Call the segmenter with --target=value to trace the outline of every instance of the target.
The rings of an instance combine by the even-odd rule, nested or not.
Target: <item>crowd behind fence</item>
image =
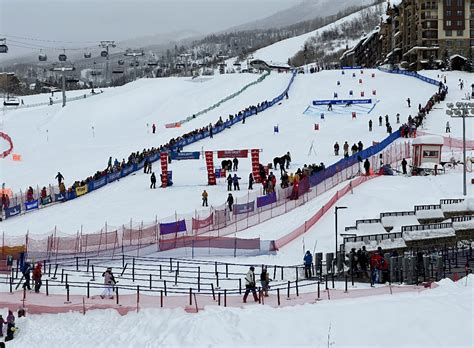
[[[308,185],[300,185],[301,191],[297,199],[290,199],[291,188],[279,188],[273,193],[274,199],[268,204],[249,210],[242,214],[232,214],[226,206],[214,207],[191,214],[176,214],[172,217],[158,220],[148,223],[130,221],[128,225],[116,226],[105,225],[100,231],[93,233],[78,231],[75,235],[65,234],[55,229],[41,237],[31,235],[3,238],[2,245],[11,246],[24,244],[29,252],[45,255],[104,253],[114,254],[125,251],[136,250],[138,254],[141,248],[156,245],[155,251],[169,250],[183,247],[202,248],[228,248],[236,250],[243,249],[260,249],[263,245],[261,239],[224,238],[290,211],[324,193],[345,181],[361,174],[359,160],[352,158],[342,160],[323,171],[306,178]],[[349,183],[334,195],[328,203],[312,218],[301,227],[276,241],[265,246],[266,251],[271,252],[286,244],[309,229],[337,200],[357,186],[371,178],[371,176],[362,176]],[[380,154],[376,153],[376,149],[369,149],[364,156],[372,155],[369,159],[375,172],[385,163],[395,164],[405,158],[410,158],[410,142],[392,144]],[[259,197],[258,191],[236,199],[236,205],[253,203],[254,207]],[[391,136],[392,141],[397,139],[396,134]]]
[[[257,106],[248,108],[238,113],[224,122],[219,123],[207,130],[198,132],[192,132],[179,138],[180,139],[163,147],[163,151],[156,151],[142,159],[139,163],[135,163],[125,166],[118,171],[109,173],[96,179],[91,176],[91,180],[82,183],[78,181],[79,185],[74,184],[70,189],[61,192],[58,186],[54,185],[48,185],[45,189],[43,195],[41,187],[31,188],[31,194],[20,192],[13,195],[9,200],[8,204],[0,213],[5,219],[11,218],[25,213],[50,206],[55,203],[63,203],[80,197],[142,169],[146,163],[153,163],[159,160],[162,152],[171,153],[181,151],[184,147],[222,132],[236,124],[242,122],[243,119],[253,116],[270,108],[284,99],[293,83],[297,72],[293,72],[291,76],[289,83],[283,92],[272,100],[263,102]]]

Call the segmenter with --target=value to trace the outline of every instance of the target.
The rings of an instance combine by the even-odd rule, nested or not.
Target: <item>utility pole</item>
[[[106,49],[106,73],[105,80],[106,78],[106,85],[109,81],[109,47],[115,48],[116,46],[115,41],[105,40],[106,41],[101,41],[99,46]],[[102,57],[102,52],[101,55]]]
[[[66,92],[65,94],[66,86],[66,81],[65,72],[68,71],[72,71],[76,69],[72,66],[68,67],[64,66],[60,67],[54,67],[50,70],[56,72],[61,72],[62,76],[61,75],[62,81],[62,107],[65,107],[66,105]]]
[[[462,117],[463,121],[463,195],[466,196],[467,194],[467,173],[466,175],[467,170],[466,151],[466,128],[465,121],[466,117],[474,117],[474,103],[470,102],[456,102],[456,104],[450,103],[447,104],[448,110],[446,110],[446,114],[451,117],[456,118]]]

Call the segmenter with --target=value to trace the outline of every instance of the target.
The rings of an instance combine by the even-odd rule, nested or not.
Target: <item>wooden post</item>
[[[63,283],[64,273],[64,269],[62,269],[61,272],[61,285]]]
[[[79,266],[78,257],[77,256],[75,257],[76,261],[76,271],[79,271]]]
[[[87,282],[87,298],[90,298],[90,282]]]
[[[162,309],[163,306],[163,290],[160,290],[160,305]]]
[[[287,297],[289,300],[290,296],[290,281],[288,281],[287,292]]]
[[[174,285],[177,286],[178,271],[177,269],[175,272],[175,281]]]
[[[49,296],[49,281],[47,278],[45,282],[46,286],[46,296]]]
[[[179,274],[179,261],[177,261],[177,266],[176,273]]]
[[[119,288],[117,287],[115,287],[116,295],[116,304],[119,305]]]
[[[283,282],[284,276],[283,265],[281,268],[281,279]]]
[[[216,289],[217,289],[221,288],[219,286],[219,273],[217,272],[215,273],[216,277]]]
[[[152,289],[152,274],[149,274],[149,287],[151,291]]]
[[[87,267],[86,265],[87,269],[87,273],[89,273],[89,267],[90,261],[91,260],[87,259]]]
[[[140,285],[137,285],[137,305],[138,307],[138,303],[140,302]]]
[[[192,306],[192,288],[189,288],[189,305]]]
[[[95,281],[95,274],[94,265],[92,265],[92,277],[91,281]]]
[[[242,292],[242,281],[240,277],[239,279],[239,293],[241,296]]]
[[[280,306],[280,290],[281,289],[277,288],[277,298],[278,306]]]
[[[162,266],[160,263],[159,268],[159,277],[161,281],[162,278]]]
[[[216,299],[215,295],[214,286],[212,282],[211,285],[211,289],[213,297],[214,302]]]
[[[69,304],[70,300],[70,297],[69,284],[66,284],[67,297],[67,301]]]
[[[167,296],[167,291],[166,280],[164,280],[164,286],[165,296]]]
[[[226,296],[227,298],[226,293],[227,295],[227,291],[225,288],[224,291],[224,307],[227,307]]]
[[[296,295],[299,296],[299,293],[298,280],[295,281],[296,289]]]
[[[228,279],[229,278],[228,273],[228,264],[226,263],[225,267],[226,265],[226,279]]]

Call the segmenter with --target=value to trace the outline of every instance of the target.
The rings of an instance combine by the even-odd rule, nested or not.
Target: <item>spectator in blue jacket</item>
[[[305,274],[305,278],[311,278],[312,276],[311,268],[312,266],[312,259],[313,261],[312,255],[308,249],[303,259],[304,260]]]
[[[240,181],[241,177],[237,177],[237,174],[234,174],[233,179],[232,177],[233,182],[234,190],[240,190],[239,183],[239,179]]]

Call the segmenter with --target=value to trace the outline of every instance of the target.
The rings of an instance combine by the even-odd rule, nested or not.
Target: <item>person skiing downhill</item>
[[[63,175],[59,172],[58,172],[55,178],[58,180],[58,184],[59,186],[64,179]]]
[[[234,199],[231,193],[230,194],[229,192],[228,197],[226,202],[229,208],[230,212],[232,212],[233,202],[234,204]]]

